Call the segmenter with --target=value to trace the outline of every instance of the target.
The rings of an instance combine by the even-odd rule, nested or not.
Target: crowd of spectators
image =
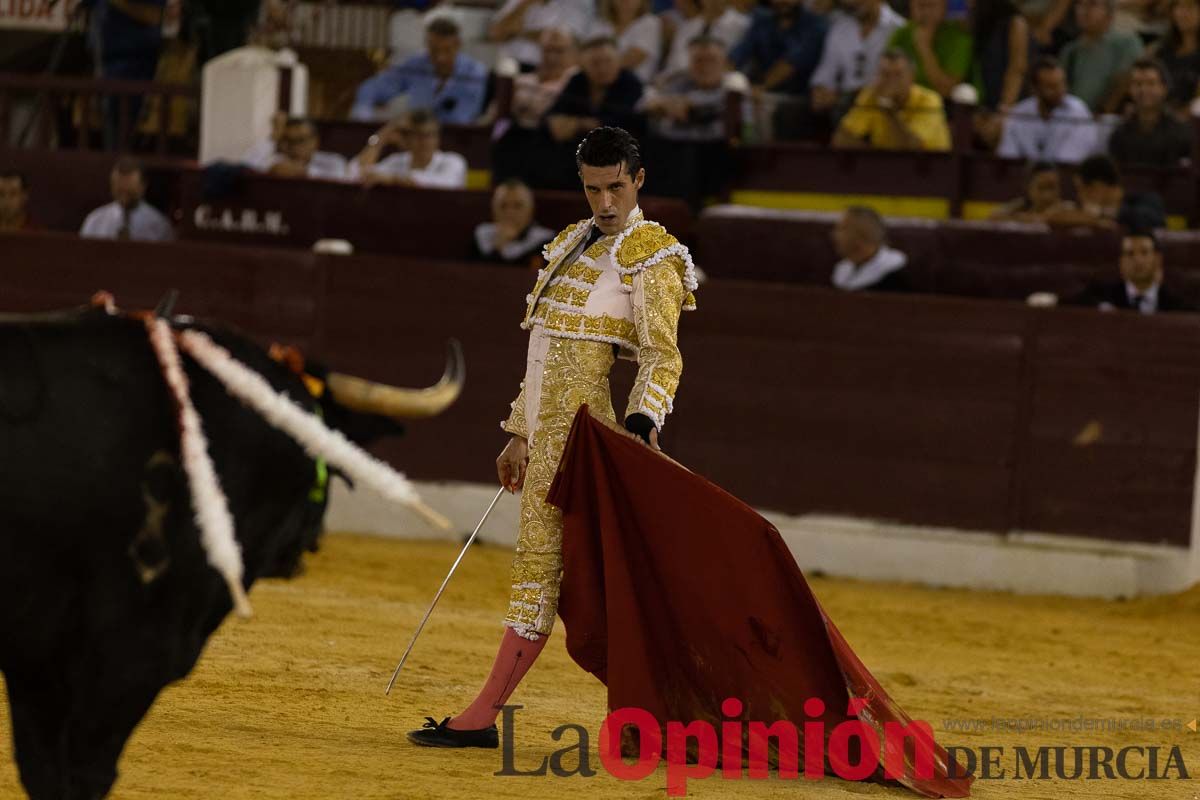
[[[965,11],[947,0],[915,0],[894,6],[881,0],[772,0],[758,4],[725,0],[683,0],[660,12],[647,0],[509,0],[495,12],[487,36],[501,56],[491,65],[464,55],[462,36],[453,18],[430,11],[425,50],[388,67],[359,87],[352,116],[359,119],[392,118],[400,108],[426,108],[442,122],[494,124],[493,174],[497,182],[516,177],[536,188],[565,188],[573,184],[572,148],[584,131],[597,124],[621,125],[642,139],[647,149],[676,155],[671,164],[711,163],[718,179],[725,175],[724,142],[806,137],[840,147],[900,150],[949,150],[951,106],[965,104],[974,108],[973,147],[1028,161],[1078,164],[1094,154],[1109,154],[1121,166],[1174,167],[1190,158],[1195,135],[1189,114],[1200,78],[1200,8],[1195,0],[1141,5],[1137,14],[1111,0],[974,0]],[[692,181],[684,168],[656,188],[699,205],[718,181]],[[497,114],[496,75],[514,78],[508,114]]]

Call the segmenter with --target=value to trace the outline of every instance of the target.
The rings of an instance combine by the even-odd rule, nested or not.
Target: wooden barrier
[[[490,217],[490,194],[480,190],[458,192],[299,181],[247,173],[231,181],[205,181],[205,173],[192,165],[168,159],[147,158],[148,200],[174,219],[183,238],[273,247],[307,248],[320,238],[347,238],[358,251],[454,260],[469,259],[474,225]],[[1064,296],[1080,291],[1089,281],[1116,275],[1119,242],[1113,234],[1049,233],[1037,227],[919,219],[893,219],[889,221],[892,244],[910,255],[910,277],[918,290],[929,293],[1020,299],[1035,291],[1052,291]],[[827,286],[836,257],[829,237],[832,215],[724,205],[707,209],[696,222],[681,202],[645,196],[642,209],[692,246],[698,266],[714,277]],[[89,211],[109,201],[108,178],[113,158],[106,154],[69,151],[0,150],[0,168],[14,168],[31,176],[31,213],[37,223],[52,230],[76,231]],[[1168,280],[1186,296],[1200,302],[1200,232],[1170,232],[1163,236]],[[555,230],[588,215],[580,192],[537,192],[538,220]]]
[[[686,364],[675,412],[664,430],[664,447],[678,459],[755,505],[791,513],[824,512],[978,530],[1035,530],[1124,541],[1188,544],[1200,377],[1200,317],[1111,314],[1075,309],[1037,310],[1016,304],[913,296],[870,297],[802,287],[711,280],[698,293],[699,311],[684,316],[680,336]],[[402,385],[424,385],[440,375],[444,341],[453,335],[463,342],[469,369],[464,395],[446,415],[410,426],[409,434],[379,451],[415,478],[491,482],[503,436],[498,426],[522,376],[525,335],[517,326],[531,277],[520,271],[480,265],[374,256],[320,256],[308,252],[187,242],[171,244],[84,241],[68,235],[0,235],[0,311],[33,311],[80,304],[97,288],[112,290],[125,308],[152,307],[169,287],[182,289],[178,312],[221,318],[267,340],[292,342],[338,369]],[[634,368],[622,361],[614,381],[615,406],[622,411]]]
[[[179,175],[179,205],[180,231],[182,238],[309,248],[317,239],[334,238],[350,240],[357,252],[384,253],[417,257],[467,260],[471,254],[474,227],[491,218],[491,192],[482,190],[453,191],[396,187],[365,187],[361,185],[311,181],[304,184],[306,192],[296,192],[296,180],[245,173],[219,194],[205,187],[204,172],[185,168]],[[591,215],[582,192],[539,191],[535,195],[538,222],[556,230]],[[680,238],[688,238],[692,217],[684,202],[666,198],[643,197],[640,204],[647,217],[661,222]]]
[[[1045,291],[1068,297],[1082,291],[1092,281],[1117,279],[1121,237],[1114,232],[1053,232],[1044,226],[903,218],[888,220],[889,244],[909,255],[909,279],[917,292],[1023,300],[1032,292]],[[830,236],[837,214],[727,206],[707,208],[696,222],[695,261],[713,277],[829,286],[837,258]],[[1200,302],[1200,233],[1190,232],[1165,232],[1161,237],[1167,281],[1184,296]]]

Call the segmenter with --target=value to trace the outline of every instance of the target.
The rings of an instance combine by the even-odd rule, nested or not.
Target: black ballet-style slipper
[[[449,717],[444,718],[440,723],[431,717],[426,717],[426,722],[421,729],[408,732],[407,739],[417,745],[429,747],[456,748],[472,747],[494,749],[499,747],[497,726],[493,725],[487,728],[470,730],[456,730],[448,727]]]

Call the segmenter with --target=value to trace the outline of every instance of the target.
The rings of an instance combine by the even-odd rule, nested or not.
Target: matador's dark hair
[[[581,172],[583,165],[598,167],[624,164],[631,178],[641,169],[642,164],[639,146],[636,140],[630,133],[619,127],[599,127],[590,131],[579,144],[576,151],[576,160],[577,170]]]

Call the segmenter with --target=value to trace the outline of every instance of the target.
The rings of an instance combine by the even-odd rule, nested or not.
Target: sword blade
[[[433,600],[413,635],[409,644],[393,673],[384,695],[389,695],[401,670],[405,663],[425,625],[435,608],[450,580],[496,504],[506,489],[502,486],[498,491],[459,554],[442,583]]]

